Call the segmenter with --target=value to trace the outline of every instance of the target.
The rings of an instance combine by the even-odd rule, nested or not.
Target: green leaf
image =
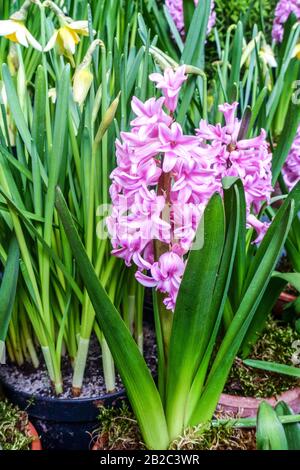
[[[200,360],[200,364],[192,385],[189,395],[186,414],[186,425],[190,425],[188,424],[196,409],[206,376],[211,357],[219,331],[232,273],[234,261],[234,255],[236,251],[239,233],[240,221],[242,211],[241,208],[244,197],[243,187],[240,180],[236,181],[236,177],[223,179],[224,199],[226,222],[226,239],[217,279],[212,296],[213,300],[211,306],[208,320],[210,323],[207,336],[208,344],[204,355]]]
[[[176,438],[183,430],[186,402],[196,368],[209,340],[211,319],[209,315],[212,298],[208,293],[212,293],[217,279],[219,267],[222,255],[225,235],[224,209],[220,195],[215,194],[210,201],[204,213],[204,226],[200,223],[196,239],[201,239],[203,229],[203,248],[191,250],[177,299],[173,322],[169,352],[169,360],[167,378],[166,413],[171,438]]]
[[[287,440],[283,426],[280,421],[276,413],[270,404],[264,401],[259,406],[257,418],[257,422],[256,441],[258,450],[288,450],[288,445]]]
[[[243,26],[241,22],[238,22],[234,38],[232,50],[231,73],[229,79],[227,93],[231,102],[235,99],[234,84],[238,85],[240,80],[240,71],[241,67],[240,67],[243,48]]]
[[[210,420],[217,404],[220,395],[222,391],[235,358],[240,348],[258,306],[267,287],[273,270],[281,252],[291,224],[294,213],[294,203],[290,201],[283,206],[281,214],[278,213],[269,230],[272,238],[268,245],[263,246],[264,256],[261,257],[261,261],[257,268],[255,275],[247,287],[247,289],[242,298],[238,309],[227,331],[215,358],[196,412],[192,418],[190,424],[193,425]]]
[[[299,293],[300,291],[300,273],[284,273],[276,272],[275,271],[274,276],[283,280],[287,283],[291,284]]]
[[[128,395],[130,402],[138,420],[145,442],[150,449],[166,449],[169,443],[169,437],[163,409],[160,397],[150,372],[131,334],[100,283],[76,230],[73,220],[59,187],[56,192],[56,207],[63,224],[69,242],[82,277],[94,308],[97,320],[103,332],[110,349]]]
[[[261,361],[261,360],[246,359],[244,362],[247,366],[256,368],[258,369],[290,376],[300,378],[300,368],[274,362]]]
[[[274,152],[272,162],[272,183],[274,186],[276,182],[287,157],[293,142],[295,138],[300,121],[300,104],[294,104],[291,102],[288,112],[286,121],[277,146]]]
[[[288,444],[288,450],[300,450],[300,427],[299,423],[289,423],[283,425]],[[285,402],[281,401],[276,405],[275,410],[279,419],[283,416],[295,416],[293,412]]]
[[[11,316],[13,310],[18,278],[19,270],[19,249],[17,241],[15,237],[13,237],[10,243],[6,264],[2,281],[0,288],[0,342],[5,341]]]
[[[286,284],[286,282],[282,280],[272,277],[266,290],[258,307],[244,339],[241,348],[241,357],[246,358],[249,354],[257,340],[262,333],[265,327],[267,319],[269,315],[276,303],[280,294],[283,290]]]

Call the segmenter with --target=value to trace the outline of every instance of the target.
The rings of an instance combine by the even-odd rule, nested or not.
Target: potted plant
[[[37,432],[33,425],[29,422],[27,413],[22,411],[8,403],[6,400],[0,400],[0,448],[3,450],[42,450],[41,443]]]

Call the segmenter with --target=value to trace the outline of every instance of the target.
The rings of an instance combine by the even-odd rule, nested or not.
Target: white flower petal
[[[68,24],[67,26],[71,29],[78,31],[86,31],[88,34],[88,21],[84,21],[86,20],[82,21],[74,21]]]
[[[58,32],[56,29],[53,34],[47,44],[44,49],[44,52],[47,52],[52,49],[55,45],[57,38]]]
[[[74,33],[69,32],[66,28],[61,28],[60,33],[60,37],[63,42],[64,49],[69,53],[73,55],[74,54],[76,49],[76,44],[73,35]]]
[[[34,38],[28,30],[27,29],[26,36],[29,44],[37,50],[41,52],[42,51],[42,47],[40,43]]]
[[[19,26],[20,25],[16,22],[11,20],[1,20],[0,23],[0,36],[6,36],[15,33]]]
[[[19,44],[20,44],[27,48],[28,47],[28,43],[26,35],[26,29],[25,27],[23,28],[19,28],[16,32],[16,38]]]

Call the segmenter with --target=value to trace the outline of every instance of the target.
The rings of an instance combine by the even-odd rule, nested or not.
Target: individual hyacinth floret
[[[166,0],[165,3],[172,18],[179,32],[183,35],[185,34],[184,27],[184,17],[183,4],[183,0]],[[209,34],[214,26],[216,22],[216,14],[214,10],[214,0],[211,0],[211,9],[207,29],[207,34]],[[197,6],[199,0],[194,0],[195,6]]]
[[[256,217],[262,203],[269,200],[272,189],[271,182],[271,155],[268,151],[266,133],[263,129],[258,137],[245,140],[238,139],[241,123],[235,116],[238,103],[226,104],[219,107],[225,118],[225,125],[212,125],[202,119],[194,135],[185,135],[180,124],[173,118],[181,86],[187,78],[184,65],[175,71],[166,70],[163,75],[157,73],[150,76],[164,96],[158,99],[152,98],[143,103],[135,96],[132,101],[132,110],[136,116],[131,123],[131,132],[121,132],[121,139],[116,141],[117,168],[111,173],[112,183],[110,190],[113,207],[112,213],[107,220],[108,229],[112,238],[113,254],[123,259],[128,267],[133,263],[137,266],[136,279],[145,286],[154,287],[165,294],[164,303],[168,309],[174,310],[177,296],[185,265],[185,256],[191,248],[194,241],[198,225],[208,201],[215,192],[222,194],[222,178],[226,176],[238,176],[242,181],[245,188],[247,208],[247,224],[257,232],[257,243],[264,235],[268,225],[259,221]]]
[[[283,168],[283,174],[285,182],[287,186],[290,191],[300,180],[300,128],[299,126],[297,133]]]
[[[275,12],[275,16],[272,33],[273,39],[277,42],[281,42],[283,39],[284,29],[284,25],[292,13],[295,14],[296,18],[300,21],[300,0],[279,0],[276,7]]]

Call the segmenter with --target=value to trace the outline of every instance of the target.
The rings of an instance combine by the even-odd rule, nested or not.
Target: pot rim
[[[218,405],[224,405],[239,408],[258,409],[259,405],[262,401],[266,401],[273,406],[280,401],[284,401],[288,404],[297,400],[299,400],[300,404],[300,385],[287,391],[281,393],[280,395],[268,398],[245,397],[238,395],[234,395],[223,393],[221,395]]]
[[[93,397],[75,398],[77,397],[71,398],[47,397],[45,397],[37,393],[31,393],[27,391],[21,390],[6,382],[0,374],[0,383],[2,383],[5,389],[9,389],[12,393],[18,394],[22,396],[26,399],[31,400],[34,398],[35,402],[40,401],[48,403],[54,403],[58,402],[66,405],[71,404],[83,404],[93,402],[103,401],[110,400],[113,398],[120,398],[127,394],[124,388],[123,388],[117,392],[107,393]]]
[[[33,438],[33,440],[31,446],[31,450],[33,451],[42,450],[42,447],[40,438],[35,428],[31,422],[28,422],[27,428],[29,436]]]

